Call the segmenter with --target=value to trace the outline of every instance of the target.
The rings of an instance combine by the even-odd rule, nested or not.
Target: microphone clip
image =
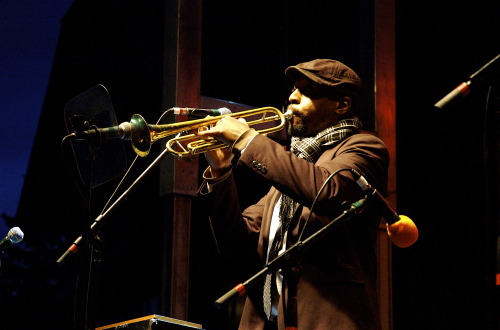
[[[85,121],[83,115],[72,115],[69,119],[72,128],[74,132],[73,134],[76,139],[84,139],[84,132],[88,129],[90,125],[88,121]]]

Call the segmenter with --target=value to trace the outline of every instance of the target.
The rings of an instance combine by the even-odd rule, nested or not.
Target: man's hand
[[[198,132],[198,135],[202,138],[214,138],[227,144],[230,147],[206,152],[205,156],[211,169],[212,176],[217,177],[225,173],[231,165],[231,162],[234,156],[231,151],[230,148],[235,141],[249,128],[244,118],[236,119],[232,117],[224,117],[213,127],[208,130]]]
[[[223,142],[229,146],[231,146],[243,133],[249,129],[249,127],[244,118],[236,119],[232,117],[225,117],[217,122],[215,126],[208,130],[199,132],[198,135],[203,138],[207,137],[211,137]]]

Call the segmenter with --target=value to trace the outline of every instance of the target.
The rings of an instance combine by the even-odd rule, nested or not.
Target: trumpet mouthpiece
[[[291,110],[287,110],[287,111],[283,113],[283,117],[284,116],[286,120],[290,120],[291,119],[293,115]]]

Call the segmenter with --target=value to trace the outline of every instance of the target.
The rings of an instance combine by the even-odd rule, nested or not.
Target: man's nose
[[[290,94],[289,98],[289,102],[292,104],[297,104],[299,102],[300,94],[299,90],[297,89],[296,89]]]

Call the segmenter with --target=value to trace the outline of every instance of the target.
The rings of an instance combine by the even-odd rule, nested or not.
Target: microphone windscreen
[[[11,242],[14,243],[18,243],[23,240],[24,236],[24,234],[19,227],[13,227],[8,233],[8,237]]]
[[[397,246],[402,248],[409,247],[417,241],[418,237],[418,230],[416,226],[412,220],[406,216],[400,214],[400,220],[392,224],[387,224],[387,232],[389,237],[393,243]]]

